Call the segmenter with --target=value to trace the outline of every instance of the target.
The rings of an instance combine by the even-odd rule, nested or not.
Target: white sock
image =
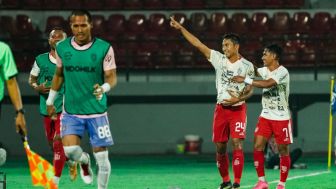
[[[58,187],[59,183],[60,177],[54,176],[53,179],[53,181]]]
[[[108,188],[109,178],[111,171],[111,167],[110,162],[108,156],[108,151],[104,151],[100,152],[94,153],[95,158],[99,167],[98,171],[97,180],[98,185],[98,189],[106,189]]]
[[[89,154],[85,152],[84,151],[78,161],[79,163],[88,164],[89,160],[88,155],[89,157]]]
[[[258,177],[259,181],[266,182],[264,175],[263,177],[259,177],[259,179]]]
[[[285,186],[285,183],[280,181],[278,184],[279,185]]]

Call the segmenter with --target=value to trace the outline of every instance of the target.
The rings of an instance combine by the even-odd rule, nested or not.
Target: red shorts
[[[259,117],[259,118],[256,129],[255,130],[254,136],[260,135],[266,137],[268,140],[274,133],[274,137],[277,144],[289,144],[293,143],[292,130],[291,120],[271,120],[261,117]]]
[[[45,134],[49,142],[52,142],[55,136],[56,135],[60,135],[60,115],[62,114],[57,114],[57,118],[56,120],[52,120],[50,117],[46,116],[44,116],[44,122]]]
[[[243,139],[245,138],[246,126],[246,104],[243,104],[239,106],[231,106],[227,107],[217,104],[215,109],[213,125],[213,136],[212,138],[213,142],[226,142],[228,141],[230,137]]]

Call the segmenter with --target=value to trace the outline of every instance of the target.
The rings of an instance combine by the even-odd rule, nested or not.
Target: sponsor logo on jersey
[[[94,72],[96,71],[96,67],[84,66],[65,66],[65,70],[68,72]]]

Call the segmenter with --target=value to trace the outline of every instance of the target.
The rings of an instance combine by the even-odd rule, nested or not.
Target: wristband
[[[48,99],[46,101],[46,105],[48,106],[53,105],[54,102],[58,94],[58,91],[57,91],[50,89]]]
[[[246,77],[244,80],[245,83],[251,85],[252,85],[253,79]]]
[[[103,83],[105,84],[101,85],[101,87],[104,93],[106,93],[110,91],[111,87],[109,83]]]

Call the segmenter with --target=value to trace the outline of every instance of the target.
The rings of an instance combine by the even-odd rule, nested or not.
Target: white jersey
[[[289,120],[291,116],[290,115],[289,105],[288,102],[290,82],[290,78],[288,70],[284,66],[279,66],[276,70],[270,71],[267,67],[259,68],[258,72],[263,79],[267,80],[271,78],[276,81],[277,85],[270,88],[264,88],[262,96],[262,106],[263,108],[261,113],[261,117],[272,120]]]
[[[248,77],[253,79],[255,75],[254,71],[254,67],[252,63],[245,59],[241,58],[232,64],[227,57],[223,54],[215,50],[211,50],[210,56],[209,60],[215,69],[216,73],[216,79],[217,99],[217,103],[221,103],[225,99],[230,99],[231,95],[227,91],[232,91],[238,97],[244,90],[247,84],[243,83],[237,83],[230,80],[234,76],[239,76]],[[240,105],[245,101],[235,104],[235,106]]]

